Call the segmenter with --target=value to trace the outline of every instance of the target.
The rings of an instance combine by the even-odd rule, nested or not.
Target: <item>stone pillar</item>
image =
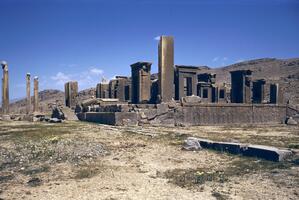
[[[31,102],[30,87],[30,73],[27,73],[26,78],[26,114],[29,114],[31,109]]]
[[[35,112],[39,112],[39,104],[38,89],[39,91],[38,87],[39,81],[37,76],[35,76],[34,79],[34,102],[33,111]]]
[[[132,91],[131,102],[136,104],[141,103],[147,103],[150,101],[151,97],[151,74],[150,72],[152,63],[148,62],[138,62],[131,65],[131,69],[132,85]]]
[[[127,98],[126,91],[126,86],[127,86],[129,81],[128,77],[124,76],[116,76],[116,81],[117,79],[115,86],[115,90],[116,96],[114,97],[119,99],[119,101],[124,102],[129,100],[131,100]]]
[[[238,70],[236,71],[231,71],[231,102],[234,103],[248,103],[248,104],[252,102],[252,81],[251,79],[252,71],[248,70]]]
[[[77,103],[78,89],[78,82],[76,81],[70,81],[72,82],[67,82],[65,85],[65,104],[66,106],[71,108],[75,108]]]
[[[172,100],[174,96],[174,44],[173,37],[169,36],[161,36],[159,44],[158,55],[158,60],[159,64],[158,71],[159,78],[158,76],[159,82],[159,97],[161,100],[161,102],[167,102]]]
[[[117,82],[117,80],[116,79],[112,79],[111,81],[110,79],[109,86],[109,98],[117,98],[116,87],[115,89]]]
[[[8,66],[6,62],[4,61],[2,61],[1,64],[3,70],[2,87],[2,114],[4,115],[8,115],[9,113],[9,83],[8,70]]]
[[[109,84],[105,83],[99,83],[98,85],[97,83],[96,90],[96,98],[109,98]]]

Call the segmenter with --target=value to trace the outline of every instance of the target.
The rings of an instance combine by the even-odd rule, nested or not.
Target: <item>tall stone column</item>
[[[38,81],[39,81],[37,76],[35,76],[34,79],[34,104],[33,111],[35,112],[39,112],[39,104],[38,89]]]
[[[31,102],[30,87],[30,73],[27,73],[26,78],[26,98],[27,96],[26,101],[26,113],[29,114],[31,109]]]
[[[2,87],[2,114],[4,115],[8,115],[9,113],[9,83],[8,70],[8,66],[6,62],[4,61],[2,61],[1,64],[3,70]]]
[[[158,69],[159,81],[159,92],[160,98],[162,102],[167,102],[172,100],[174,96],[174,42],[173,37],[169,36],[162,36],[161,35],[158,52],[159,50],[158,59],[159,65]]]

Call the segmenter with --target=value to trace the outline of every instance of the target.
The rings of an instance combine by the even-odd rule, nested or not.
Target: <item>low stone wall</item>
[[[140,125],[144,124],[161,125],[178,125],[176,126],[185,125],[214,125],[237,124],[266,124],[264,123],[273,124],[284,123],[287,116],[287,107],[284,105],[260,104],[193,104],[186,104],[173,103],[169,104],[145,105],[144,104],[130,105],[125,105],[125,110],[120,104],[116,110],[114,106],[111,110],[107,108],[100,109],[111,112],[93,112],[79,113],[77,117],[81,120],[106,124],[117,125]],[[125,111],[118,112],[123,109]]]
[[[267,123],[271,124],[276,123],[283,123],[286,118],[286,106],[271,105],[253,104],[231,104],[215,105],[209,104],[211,105],[202,105],[184,106],[177,111],[176,118],[176,123],[180,124],[201,125],[226,124],[246,124]]]
[[[79,120],[84,121],[99,123],[103,124],[114,125],[119,125],[117,126],[124,125],[138,125],[137,114],[138,113],[130,112],[87,112],[85,113],[78,113],[77,115]]]

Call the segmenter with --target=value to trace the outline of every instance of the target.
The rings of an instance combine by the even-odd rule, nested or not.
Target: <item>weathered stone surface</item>
[[[291,117],[289,117],[286,122],[287,125],[298,125],[298,122]]]
[[[121,126],[122,125],[135,125],[135,127],[138,123],[137,117],[137,113],[131,112],[88,112],[84,113],[78,113],[77,115],[80,121],[81,120],[86,121],[99,123],[113,125]]]
[[[150,72],[152,63],[146,62],[138,62],[131,65],[132,88],[132,98],[131,102],[135,104],[142,103],[148,103],[151,97],[151,82],[150,78],[151,76]]]
[[[3,70],[2,87],[2,114],[4,115],[8,115],[9,113],[9,81],[8,68],[8,64],[4,61],[2,61],[1,64]],[[2,116],[2,120],[8,120],[8,117],[4,116],[3,118]]]
[[[75,108],[76,104],[77,104],[78,90],[78,82],[76,81],[71,81],[66,83],[65,84],[65,104],[66,106],[71,108]]]
[[[184,144],[182,148],[184,150],[192,151],[201,150],[202,148],[197,138],[190,137],[188,138],[184,141]]]
[[[292,151],[277,148],[269,146],[258,145],[244,144],[240,143],[224,142],[218,142],[210,140],[198,138],[191,138],[189,139],[193,141],[197,139],[201,147],[206,148],[227,152],[234,154],[238,154],[246,156],[255,157],[264,159],[277,162],[285,160],[287,158],[292,155]]]
[[[35,76],[34,79],[34,98],[33,111],[35,112],[39,112],[39,97],[38,93],[39,89],[39,80],[37,76]]]
[[[169,110],[168,104],[166,103],[160,103],[162,104],[157,104],[157,115],[161,115],[167,113]]]
[[[158,80],[159,82],[158,87],[159,85],[159,95],[162,102],[166,102],[171,101],[174,96],[174,46],[174,42],[173,37],[169,36],[161,36],[160,39],[158,53],[159,51],[158,59],[159,64],[158,66],[159,76]]]
[[[183,104],[184,103],[200,103],[201,102],[201,98],[199,96],[195,96],[194,95],[190,96],[186,96],[181,98]]]
[[[138,113],[128,112],[116,112],[115,115],[115,125],[120,126],[126,125],[130,126],[134,126],[138,125],[137,114]]]
[[[31,102],[30,87],[30,73],[27,73],[26,76],[26,114],[29,114],[31,110]]]
[[[81,106],[77,104],[75,108],[75,113],[79,113],[82,112],[83,109],[82,106]]]
[[[71,109],[67,107],[63,107],[61,110],[63,113],[66,120],[73,121],[77,121],[78,119],[78,118],[75,113],[74,110]]]
[[[61,123],[63,121],[60,119],[54,118],[50,118],[49,122],[52,123]]]
[[[54,107],[53,108],[51,117],[54,118],[60,119],[64,120],[65,118],[65,116],[61,108],[60,108],[56,106]]]
[[[10,115],[2,115],[2,121],[10,121],[11,119]]]

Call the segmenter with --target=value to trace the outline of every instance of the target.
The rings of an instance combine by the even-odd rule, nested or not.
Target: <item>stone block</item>
[[[131,112],[116,112],[115,115],[115,125],[120,126],[127,125],[132,126],[134,126],[138,125],[138,120],[137,120],[138,118],[137,113]]]
[[[11,121],[11,119],[10,115],[2,115],[2,121]]]
[[[289,125],[298,125],[298,122],[291,117],[290,117],[286,120],[286,124]]]
[[[280,149],[271,146],[257,145],[246,144],[229,142],[218,142],[210,140],[198,138],[197,139],[197,140],[202,148],[206,148],[213,149],[219,151],[228,152],[234,154],[238,154],[246,156],[255,157],[264,159],[276,162],[282,161],[292,155],[292,153],[290,150]],[[189,138],[194,141],[196,138]]]
[[[201,102],[201,98],[198,96],[185,96],[187,97],[182,97],[182,103],[200,103]]]
[[[182,148],[184,150],[190,151],[194,151],[201,150],[202,148],[197,138],[190,137],[188,138],[184,141],[184,144]]]
[[[169,110],[168,104],[166,103],[160,103],[162,104],[157,104],[157,115],[160,115],[168,112]]]

